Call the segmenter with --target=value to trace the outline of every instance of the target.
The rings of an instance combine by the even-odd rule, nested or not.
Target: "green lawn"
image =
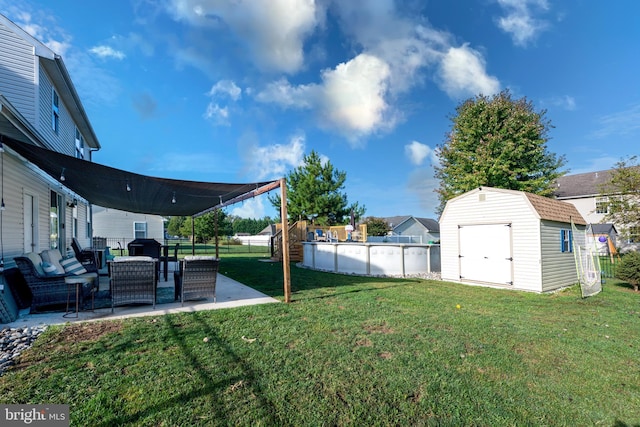
[[[515,425],[575,425],[640,426],[640,296],[625,285],[608,279],[602,294],[583,300],[577,287],[553,294],[542,295],[412,279],[389,279],[336,275],[300,269],[292,265],[292,304],[272,304],[193,313],[50,328],[22,358],[20,366],[0,377],[0,392],[4,403],[70,403],[72,425],[93,426],[130,425],[357,425]],[[221,263],[221,272],[282,300],[282,264],[261,262],[255,257],[226,256]]]

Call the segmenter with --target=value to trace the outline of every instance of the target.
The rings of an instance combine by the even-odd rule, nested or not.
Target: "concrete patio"
[[[279,301],[225,276],[218,273],[216,288],[216,300],[215,304],[211,299],[206,300],[186,301],[183,307],[180,301],[155,305],[155,309],[150,305],[136,305],[115,307],[113,314],[110,306],[105,308],[97,308],[93,311],[80,311],[76,319],[75,312],[64,317],[64,312],[53,312],[30,314],[28,309],[22,310],[17,320],[6,324],[1,324],[0,328],[21,328],[42,325],[48,325],[127,318],[131,317],[154,316],[173,313],[202,311],[279,302]],[[173,278],[171,274],[168,281],[159,280],[158,287],[164,287],[173,288]],[[100,277],[100,290],[108,289],[108,277]],[[72,305],[75,310],[75,301]]]

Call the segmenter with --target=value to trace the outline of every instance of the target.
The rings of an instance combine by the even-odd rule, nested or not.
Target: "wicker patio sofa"
[[[152,304],[155,310],[157,282],[157,264],[158,260],[150,257],[142,256],[121,256],[109,261],[110,291],[111,293],[112,313],[115,306],[135,304]]]
[[[180,263],[180,271],[175,285],[181,287],[179,294],[183,305],[185,300],[192,300],[210,297],[216,302],[216,282],[219,263],[219,259],[209,256],[186,256]]]
[[[68,273],[59,273],[65,270],[60,267],[57,268],[58,273],[52,274],[45,273],[42,266],[43,259],[40,254],[34,253],[28,253],[14,258],[15,262],[30,290],[32,294],[31,309],[34,313],[47,306],[62,305],[67,303],[68,293],[68,287],[65,281],[66,277],[73,276],[75,277],[79,275]],[[79,276],[85,276],[88,284],[92,283],[96,280],[97,274],[93,273],[86,273]],[[83,288],[83,299],[88,295],[91,290],[90,288]]]

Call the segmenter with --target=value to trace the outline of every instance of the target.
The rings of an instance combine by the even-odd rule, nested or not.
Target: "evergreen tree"
[[[312,219],[317,225],[329,226],[339,224],[345,224],[349,221],[351,212],[353,209],[356,220],[364,214],[365,206],[359,206],[357,202],[349,205],[346,193],[342,192],[346,178],[346,173],[335,169],[330,161],[323,162],[320,156],[314,150],[308,155],[304,156],[304,164],[291,172],[286,176],[287,188],[287,209],[289,217],[295,220],[301,219],[306,220]],[[268,197],[274,207],[280,210],[281,202],[280,196]]]

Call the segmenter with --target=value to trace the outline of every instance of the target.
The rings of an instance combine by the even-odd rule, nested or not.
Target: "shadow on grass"
[[[368,290],[379,289],[381,284],[387,286],[398,286],[409,283],[418,283],[419,279],[404,278],[374,277],[342,274],[318,271],[300,267],[294,263],[290,263],[291,288],[292,294],[298,299],[323,298],[343,293],[359,292]],[[274,298],[284,299],[284,280],[282,262],[263,262],[255,257],[224,257],[220,265],[220,273]],[[323,290],[335,290],[339,288],[343,288],[341,292],[334,292],[330,295],[319,293]],[[376,286],[362,287],[367,284]]]
[[[215,413],[210,413],[211,420],[223,420],[227,418],[227,406],[223,400],[224,392],[237,383],[252,388],[254,396],[263,412],[261,421],[264,421],[266,425],[278,425],[278,420],[274,418],[274,412],[273,405],[264,396],[259,384],[259,379],[252,367],[236,354],[228,344],[207,321],[203,319],[201,313],[190,313],[191,318],[200,325],[203,335],[208,338],[208,345],[217,347],[227,360],[226,365],[240,366],[241,372],[236,375],[223,375],[222,378],[215,377],[208,372],[207,366],[203,365],[200,360],[202,354],[198,355],[197,350],[186,342],[184,334],[179,331],[180,323],[176,316],[162,316],[173,341],[178,345],[186,361],[190,367],[190,371],[199,376],[202,385],[174,396],[137,412],[108,419],[97,425],[102,426],[137,424],[143,419],[164,412],[173,407],[178,408],[188,404],[192,400],[204,397],[213,403],[209,406],[215,409]]]

